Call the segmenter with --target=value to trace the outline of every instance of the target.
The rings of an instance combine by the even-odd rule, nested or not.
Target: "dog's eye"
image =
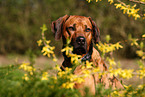
[[[69,27],[67,28],[71,31],[75,31],[75,28],[73,27]]]
[[[86,28],[85,30],[86,32],[90,32],[92,30],[90,28]]]

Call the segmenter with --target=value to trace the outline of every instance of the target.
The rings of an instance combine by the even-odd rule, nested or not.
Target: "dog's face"
[[[64,15],[66,16],[62,17],[57,20],[53,22],[52,23],[52,30],[55,35],[55,39],[59,40],[61,36],[62,36],[64,44],[66,43],[66,39],[70,39],[71,43],[71,44],[73,47],[74,48],[73,53],[75,53],[79,55],[85,54],[89,52],[90,46],[92,42],[92,38],[96,44],[100,39],[99,38],[99,30],[96,26],[95,22],[91,20],[91,18],[90,17],[78,16],[72,16]]]
[[[93,30],[92,25],[90,21],[87,17],[77,16],[70,16],[66,22],[64,23],[63,28],[63,36],[67,39],[68,37],[71,41],[71,45],[73,46],[74,50],[73,52],[80,55],[82,54],[86,54],[89,49],[90,44],[92,40]]]

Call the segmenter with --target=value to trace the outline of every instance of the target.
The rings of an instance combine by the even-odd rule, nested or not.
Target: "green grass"
[[[44,81],[41,80],[42,74],[43,70],[44,71],[48,72],[49,75],[55,75],[56,73],[56,71],[52,68],[57,64],[61,64],[62,60],[62,58],[61,57],[57,63],[54,63],[52,60],[45,57],[37,57],[34,66],[37,70],[36,69],[35,74],[30,77],[31,79],[27,81],[23,80],[22,78],[26,72],[23,72],[25,71],[19,69],[19,66],[21,65],[16,64],[18,65],[1,64],[0,69],[0,97],[42,97],[64,97],[62,96],[69,97],[79,97],[81,96],[78,90],[74,89],[73,90],[69,89],[61,88],[62,83],[63,83],[62,79],[57,79],[58,83],[56,84],[53,82],[55,81],[50,78],[48,79],[50,80]],[[105,88],[101,85],[97,85],[96,90],[96,97],[101,97],[109,95],[112,91],[111,89],[103,89]],[[130,84],[134,85],[135,88],[138,84],[142,84],[138,82],[142,81],[140,80],[136,80],[140,78],[133,78],[129,80],[125,80],[122,82],[126,82],[125,85]],[[137,68],[135,67],[137,66],[133,67],[135,64],[133,59],[129,61],[127,60],[121,60],[122,64],[126,64],[129,63],[128,67]],[[143,89],[139,91],[136,92],[140,95],[139,96],[145,95],[143,93],[145,90],[145,89]],[[85,97],[91,97],[91,96],[88,91],[90,90],[86,89],[85,91],[86,93]],[[16,58],[15,56],[13,57],[9,57],[9,61],[10,63]],[[133,91],[134,89],[131,89],[127,91],[129,94],[129,91]],[[122,68],[127,68],[127,66],[123,65],[124,67]],[[30,59],[27,57],[25,57],[26,60]],[[136,93],[134,97],[138,97],[136,95]],[[21,59],[23,58],[22,56]],[[132,64],[133,62],[134,64]],[[53,89],[52,87],[53,85]]]
[[[16,91],[17,93],[20,89],[20,86],[22,81],[22,77],[24,74],[24,72],[23,72],[18,69],[18,65],[8,65],[10,66],[0,67],[0,91],[1,89],[0,94],[0,96],[3,97],[9,97],[13,95],[11,94],[16,94]]]
[[[60,97],[64,95],[66,95],[66,97],[70,97],[71,96],[76,97],[73,95],[78,94],[79,94],[77,90],[74,90],[62,89],[54,84],[53,84],[55,88],[51,88],[50,85],[52,81],[42,81],[41,79],[42,73],[37,71],[34,73],[37,73],[33,75],[30,80],[26,81],[21,78],[24,76],[25,72],[24,72],[21,70],[19,70],[19,66],[21,65],[7,65],[9,66],[1,67],[0,68],[0,97],[42,97]]]
[[[0,67],[0,97],[65,97],[79,97],[81,96],[78,90],[74,89],[69,89],[61,88],[60,86],[62,83],[62,79],[58,79],[57,81],[59,81],[55,84],[54,80],[50,77],[49,80],[45,81],[43,81],[41,80],[42,74],[43,71],[35,71],[34,75],[29,76],[30,80],[26,81],[22,79],[22,78],[26,72],[23,71],[19,69],[19,66],[21,65],[8,65],[4,67]],[[94,97],[101,97],[109,95],[113,91],[110,89],[104,89],[103,85],[99,85],[99,83],[96,88],[96,96]],[[138,95],[141,97],[143,97],[144,93],[143,94],[144,90],[145,89],[137,91],[137,95],[135,93],[134,97],[138,97],[136,96]],[[85,91],[86,93],[85,97],[92,97],[89,93],[87,87]],[[50,73],[52,73],[51,71],[52,69],[47,68]],[[129,90],[126,91],[128,91],[127,94],[130,91],[133,91],[132,88]],[[53,89],[52,87],[53,85]]]
[[[7,65],[9,66],[1,67],[0,68],[0,78],[4,80],[7,80],[12,81],[10,80],[17,81],[22,81],[22,77],[24,74],[25,73],[18,69],[18,67],[20,65]]]

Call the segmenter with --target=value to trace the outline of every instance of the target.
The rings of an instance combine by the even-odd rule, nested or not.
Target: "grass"
[[[0,76],[1,80],[12,81],[10,80],[17,81],[22,81],[22,76],[24,75],[24,71],[23,73],[22,71],[18,69],[18,65],[7,65],[9,66],[1,67],[0,68]]]
[[[58,60],[58,62],[53,62],[50,58],[42,56],[40,56],[36,58],[35,61],[34,67],[41,70],[48,71],[49,71],[57,64],[61,65],[62,61],[63,61],[63,57],[59,57]],[[29,57],[27,56],[16,55],[10,54],[12,55],[4,56],[0,56],[0,67],[3,67],[8,66],[14,64],[14,65],[19,64],[21,64],[23,62],[29,62]],[[138,67],[136,59],[132,60],[134,59],[120,59],[122,58],[118,59],[115,61],[119,61],[121,65],[122,68],[125,69],[136,69],[134,70],[138,69]],[[14,67],[12,71],[7,69],[3,70],[4,69],[0,69],[0,75],[2,75],[6,77],[6,78],[10,78],[14,77],[15,80],[16,78],[15,79],[16,75],[19,79],[20,75],[21,77],[22,75],[24,73],[19,70],[16,69],[19,67]],[[128,85],[129,84],[133,84],[131,85],[135,86],[139,84],[143,83],[143,80],[141,80],[138,78],[134,76],[134,77],[128,80],[126,79],[121,79],[118,77],[120,80],[123,80],[123,83]],[[9,75],[5,75],[8,73],[9,71]],[[50,73],[52,73],[51,71]]]
[[[2,60],[0,66],[0,87],[1,93],[0,91],[0,96],[7,97],[13,97],[11,96],[19,97],[23,96],[28,97],[31,95],[31,97],[49,96],[52,97],[64,96],[64,92],[66,97],[73,97],[77,96],[73,94],[79,94],[77,90],[73,91],[68,89],[61,89],[60,91],[59,87],[54,85],[55,87],[55,89],[51,89],[48,82],[46,81],[42,81],[36,77],[41,78],[42,74],[38,72],[37,76],[34,77],[33,81],[29,81],[27,82],[22,79],[23,75],[24,77],[25,72],[19,69],[18,69],[20,65],[18,65],[22,62],[28,62],[29,58],[26,56],[4,56],[0,56],[0,60]],[[47,71],[50,75],[57,74],[51,69],[57,64],[61,64],[63,60],[62,58],[59,58],[57,63],[55,63],[50,59],[46,57],[40,56],[35,59],[35,62],[34,67],[38,69],[38,70]],[[138,67],[136,64],[136,60],[121,59],[120,62],[122,64],[121,66],[123,69],[128,68],[132,68],[134,69]],[[134,77],[128,80],[124,79],[123,78],[123,83],[126,85],[132,84],[134,87],[140,84],[142,84],[142,80],[141,80],[138,78]],[[98,94],[103,96],[100,91],[104,91],[103,93],[108,93],[108,94],[112,91],[108,90],[106,91],[105,92],[103,88],[100,88],[101,86],[97,88],[98,92],[97,92]],[[90,97],[89,93],[88,95],[87,93],[86,97]],[[17,58],[17,64],[16,61],[15,61]],[[119,80],[121,80],[120,77]]]
[[[65,92],[66,97],[71,97],[69,96],[75,97],[73,96],[76,92],[77,90],[72,91],[65,89],[60,89],[57,85],[55,89],[52,89],[50,86],[51,82],[50,84],[49,81],[44,81],[40,80],[41,76],[41,72],[35,72],[39,74],[33,74],[35,75],[31,77],[31,80],[26,81],[22,79],[25,73],[21,70],[18,69],[20,65],[7,65],[2,67],[0,67],[0,97],[42,97],[60,97],[64,95]],[[49,68],[44,68],[47,69]],[[55,86],[54,83],[53,85]],[[51,70],[50,68],[49,70]],[[51,71],[50,73],[52,73]],[[74,91],[75,93],[73,93]]]

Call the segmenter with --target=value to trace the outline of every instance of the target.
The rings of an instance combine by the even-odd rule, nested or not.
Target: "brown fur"
[[[80,36],[85,38],[85,43],[83,46],[84,50],[86,51],[85,53],[77,52],[75,52],[82,56],[82,58],[86,56],[88,53],[88,55],[90,54],[91,55],[91,59],[87,59],[87,60],[92,61],[95,66],[100,68],[102,72],[103,71],[107,71],[107,67],[106,65],[100,56],[99,52],[92,46],[92,42],[93,40],[95,44],[99,42],[100,38],[99,39],[100,33],[100,32],[94,21],[89,17],[79,16],[75,16],[77,15],[71,16],[66,15],[62,17],[61,17],[57,20],[53,22],[52,23],[52,32],[54,33],[56,41],[57,40],[58,40],[62,37],[64,46],[65,46],[66,40],[68,37],[71,41],[71,45],[73,45],[73,47],[77,49],[78,45],[78,44],[76,41],[79,36],[80,38]],[[102,76],[100,79],[98,74],[93,74],[86,78],[85,77],[85,82],[81,83],[82,84],[75,83],[75,88],[80,90],[81,94],[84,95],[84,88],[87,87],[88,87],[91,93],[94,94],[95,94],[95,86],[99,83],[103,83],[105,87],[105,88],[109,88],[110,86],[113,88],[123,89],[124,88],[120,82],[121,81],[118,81],[116,77],[112,76],[109,76],[109,74],[102,75]],[[69,59],[64,55],[64,61],[61,68],[64,70],[66,66],[67,67],[71,67],[72,64],[71,63]],[[83,74],[82,71],[81,66],[79,66],[75,69],[74,74],[79,75]]]

